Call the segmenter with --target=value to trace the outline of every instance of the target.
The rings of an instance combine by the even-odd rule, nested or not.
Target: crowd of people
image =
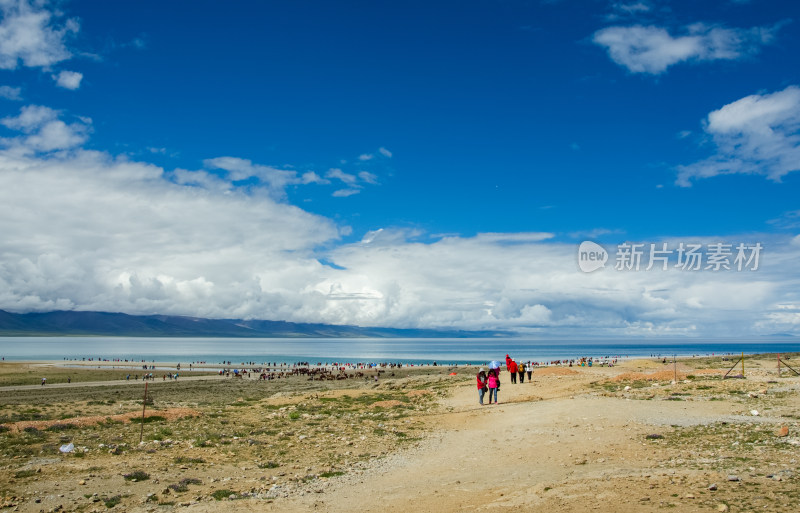
[[[490,369],[480,368],[477,375],[477,384],[479,403],[484,406],[484,399],[488,391],[488,404],[498,403],[498,391],[500,387],[500,362],[494,361],[489,364]],[[532,377],[533,365],[529,362],[515,361],[507,354],[505,363],[508,373],[509,371],[511,384],[515,384],[519,381],[520,384],[524,383],[526,375],[530,383]]]

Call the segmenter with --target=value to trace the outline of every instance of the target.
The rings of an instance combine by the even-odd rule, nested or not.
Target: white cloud
[[[53,77],[59,87],[71,90],[76,90],[80,87],[83,76],[80,72],[66,71],[61,71],[58,75],[54,75]]]
[[[800,86],[790,86],[783,90],[773,93],[747,96],[710,113],[705,123],[705,131],[713,140],[716,146],[716,154],[702,161],[678,167],[677,185],[690,186],[692,179],[704,178],[724,174],[760,174],[777,181],[790,172],[800,170]]]
[[[603,29],[594,34],[593,41],[607,50],[611,59],[616,63],[635,73],[662,74],[668,67],[682,62],[693,61],[731,60],[758,52],[762,46],[772,41],[776,28],[733,29],[697,23],[684,28],[683,35],[673,36],[664,28],[653,26],[616,26]]]
[[[618,21],[627,18],[635,18],[650,12],[653,8],[649,3],[643,2],[626,3],[622,2],[613,2],[610,6],[611,12],[605,18],[609,21]]]
[[[378,183],[378,177],[374,174],[366,171],[362,171],[358,173],[358,177],[364,182],[369,184],[373,184],[373,185]]]
[[[31,105],[22,108],[19,115],[15,117],[5,118],[0,121],[6,127],[23,132],[26,136],[5,142],[22,152],[46,152],[74,148],[84,143],[87,139],[90,128],[90,120],[76,122],[68,124],[59,119],[60,113],[47,107]]]
[[[338,237],[337,227],[330,221],[256,192],[247,193],[206,187],[201,182],[186,186],[171,180],[171,174],[158,167],[84,150],[38,156],[20,153],[12,146],[0,152],[0,241],[4,250],[0,262],[0,308],[21,311],[61,308],[72,309],[201,315],[210,317],[311,318],[317,294],[303,291],[320,279],[321,266],[313,255],[314,248]]]
[[[311,171],[302,174],[300,178],[300,183],[305,184],[309,184],[313,183],[318,184],[322,184],[322,185],[331,183],[330,181],[322,178],[315,172]]]
[[[38,132],[27,137],[25,145],[33,150],[46,152],[74,148],[84,143],[87,139],[87,126],[80,124],[75,124],[69,125],[60,120],[49,122],[42,126]]]
[[[627,13],[639,13],[651,11],[652,7],[650,5],[644,2],[628,3],[615,3],[612,7],[616,10]]]
[[[0,98],[4,98],[9,100],[13,100],[17,101],[22,99],[21,96],[21,88],[17,87],[13,87],[5,85],[0,86]]]
[[[686,272],[681,270],[625,272],[613,270],[613,259],[608,269],[586,275],[577,269],[576,257],[577,245],[547,241],[547,234],[482,234],[469,238],[453,236],[429,244],[406,238],[393,231],[377,230],[366,235],[361,242],[332,250],[330,260],[344,269],[334,272],[330,278],[315,286],[323,294],[337,289],[340,300],[327,305],[322,314],[354,324],[423,327],[538,329],[562,335],[577,334],[740,336],[744,331],[751,334],[772,333],[785,328],[770,321],[775,306],[794,296],[800,273],[785,274],[787,263],[797,256],[797,248],[787,241],[768,244],[758,272]],[[370,291],[369,300],[357,295]],[[343,292],[355,293],[347,301]],[[519,243],[508,244],[509,238]]]
[[[5,118],[1,121],[3,125],[9,128],[26,132],[39,128],[46,122],[57,119],[59,115],[58,111],[53,110],[48,107],[32,105],[21,108],[19,116],[12,118]]]
[[[339,180],[344,183],[349,185],[357,183],[357,178],[355,175],[347,173],[338,168],[332,168],[325,174],[326,178],[329,178]]]
[[[592,240],[604,236],[609,235],[620,234],[624,234],[624,230],[618,229],[595,228],[590,230],[572,232],[568,234],[570,238],[577,239]]]
[[[554,237],[554,234],[547,232],[518,232],[514,233],[480,233],[475,236],[475,239],[483,242],[492,243],[524,243],[537,242],[550,239]]]
[[[363,184],[375,185],[378,184],[378,176],[373,173],[365,171],[361,171],[356,174],[348,173],[339,168],[331,168],[325,175],[325,179],[338,180],[347,186],[346,188],[337,190],[332,193],[332,197],[347,197],[358,194],[363,190]]]
[[[333,197],[347,197],[358,194],[362,191],[359,189],[352,188],[350,189],[342,189],[334,191],[332,194]]]
[[[47,67],[70,58],[72,53],[66,48],[65,41],[69,35],[78,31],[79,27],[75,20],[68,20],[60,26],[55,26],[54,14],[45,8],[47,1],[5,0],[0,3],[0,10],[4,18],[0,22],[0,69],[15,69],[21,64],[28,67]]]
[[[469,237],[450,235],[430,243],[419,230],[379,229],[364,235],[360,242],[344,245],[332,244],[350,229],[274,198],[269,180],[247,190],[228,187],[231,179],[270,175],[274,169],[231,157],[210,160],[217,172],[177,170],[169,172],[157,166],[82,149],[44,154],[17,151],[42,127],[59,120],[56,110],[33,106],[3,123],[23,131],[19,142],[7,141],[0,158],[0,308],[15,311],[69,309],[193,315],[222,318],[251,318],[377,326],[536,330],[564,335],[740,335],[800,330],[786,304],[795,304],[800,276],[795,264],[800,246],[790,240],[766,241],[759,272],[614,271],[611,267],[588,275],[579,271],[576,260],[577,244],[560,243],[548,232],[482,233]]]
[[[205,166],[211,169],[227,171],[226,180],[232,188],[234,183],[255,180],[258,184],[265,185],[271,194],[277,198],[285,198],[285,188],[289,185],[297,184],[322,183],[322,179],[315,173],[306,173],[299,177],[297,171],[289,169],[280,169],[270,166],[255,164],[249,160],[233,157],[220,157],[204,160]]]
[[[358,160],[364,162],[370,161],[375,159],[377,155],[374,153],[366,153],[359,155]],[[381,156],[387,158],[391,158],[393,153],[384,147],[380,147],[377,152]]]

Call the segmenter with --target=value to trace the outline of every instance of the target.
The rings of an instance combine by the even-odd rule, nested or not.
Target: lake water
[[[483,364],[492,360],[504,360],[506,353],[517,359],[543,362],[584,357],[634,357],[739,354],[800,352],[800,341],[789,339],[747,341],[743,340],[674,340],[656,339],[629,341],[625,340],[543,340],[519,338],[463,339],[303,339],[181,338],[87,337],[0,337],[0,356],[7,360],[54,360],[75,359],[147,361],[184,363],[205,362],[212,364],[230,362],[234,365],[244,362],[268,362],[291,363],[302,361],[314,363],[371,363],[384,362],[407,363],[468,363]]]

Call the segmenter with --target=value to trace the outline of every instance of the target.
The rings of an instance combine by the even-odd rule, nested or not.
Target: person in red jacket
[[[518,370],[517,369],[517,363],[514,361],[512,359],[508,365],[508,369],[510,373],[511,379],[511,383],[516,384],[517,380],[517,378],[516,380]]]
[[[477,386],[478,390],[479,402],[482,406],[484,404],[483,400],[485,394],[488,389],[487,384],[487,378],[486,374],[485,369],[481,368],[477,375]]]

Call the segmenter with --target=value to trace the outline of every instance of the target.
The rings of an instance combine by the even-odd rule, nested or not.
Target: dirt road
[[[754,420],[730,413],[730,404],[677,401],[639,401],[586,394],[588,384],[599,377],[597,372],[562,379],[554,376],[535,379],[533,383],[502,385],[499,405],[478,406],[476,390],[471,386],[460,386],[446,402],[447,412],[428,420],[435,425],[436,435],[418,448],[386,458],[378,467],[366,473],[342,477],[329,487],[283,502],[263,505],[263,511],[318,511],[341,512],[361,511],[402,512],[411,510],[421,512],[501,511],[507,507],[519,511],[637,511],[678,503],[681,511],[699,511],[703,509],[694,498],[721,476],[704,471],[665,469],[655,451],[647,441],[646,435],[670,430],[672,425],[691,426],[721,421],[739,422]],[[189,506],[189,511],[224,511],[223,504],[202,503]],[[761,417],[760,422],[775,423]]]

